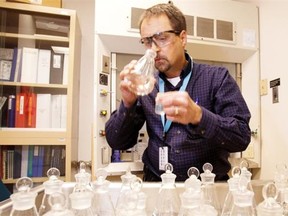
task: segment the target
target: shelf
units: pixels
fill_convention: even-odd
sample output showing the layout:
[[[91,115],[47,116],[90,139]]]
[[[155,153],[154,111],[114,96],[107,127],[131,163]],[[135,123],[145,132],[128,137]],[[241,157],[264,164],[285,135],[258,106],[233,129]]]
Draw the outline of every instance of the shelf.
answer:
[[[8,82],[1,81],[0,84],[0,86],[23,86],[32,87],[47,88],[51,88],[56,89],[54,88],[63,89],[67,89],[68,86],[67,85],[57,84],[47,84],[31,83],[26,83],[16,82],[12,82],[6,81]]]
[[[4,183],[11,184],[15,183],[19,174],[13,171],[20,171],[23,176],[26,170],[28,176],[32,168],[26,169],[25,162],[34,163],[33,176],[45,176],[43,177],[33,177],[33,182],[41,183],[47,180],[44,168],[51,166],[58,168],[66,176],[60,177],[66,181],[71,181],[71,160],[77,161],[78,137],[79,72],[80,64],[81,34],[75,10],[48,7],[30,4],[23,4],[7,2],[0,2],[0,47],[5,49],[5,54],[0,55],[0,59],[8,65],[10,60],[10,73],[7,68],[0,82],[0,97],[4,96],[4,104],[1,109],[0,116],[0,165],[5,164],[5,170],[1,169],[0,176],[4,176]],[[61,53],[53,49],[58,46],[67,52]],[[26,156],[29,148],[29,158]],[[47,163],[44,166],[44,156]]]
[[[22,34],[8,33],[0,32],[0,37],[15,38],[20,39],[18,38],[23,39],[40,40],[52,41],[65,42],[69,43],[69,39],[68,37],[54,36],[47,35],[41,34],[36,34],[32,35]]]

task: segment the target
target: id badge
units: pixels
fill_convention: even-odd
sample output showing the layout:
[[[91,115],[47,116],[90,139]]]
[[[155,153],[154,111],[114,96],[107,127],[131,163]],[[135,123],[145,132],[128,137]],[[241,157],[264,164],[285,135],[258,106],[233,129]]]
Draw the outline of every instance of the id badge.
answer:
[[[168,147],[166,146],[162,146],[164,147],[159,147],[159,170],[161,170],[165,171],[165,166],[168,162]]]

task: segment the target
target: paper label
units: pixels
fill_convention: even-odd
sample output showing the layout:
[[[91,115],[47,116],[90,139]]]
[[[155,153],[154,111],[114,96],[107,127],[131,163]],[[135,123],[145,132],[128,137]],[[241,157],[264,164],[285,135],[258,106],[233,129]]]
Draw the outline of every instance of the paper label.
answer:
[[[168,162],[168,147],[166,146],[162,147],[160,147],[159,150],[159,170],[164,170],[165,172],[165,166]]]

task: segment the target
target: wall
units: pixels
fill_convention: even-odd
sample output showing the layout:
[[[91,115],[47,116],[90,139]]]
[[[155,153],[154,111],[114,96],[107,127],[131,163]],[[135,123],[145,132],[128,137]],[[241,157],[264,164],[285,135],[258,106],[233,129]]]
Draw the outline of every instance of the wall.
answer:
[[[287,12],[288,8],[288,2],[280,0],[272,1],[274,0],[258,1],[252,0],[248,2],[253,2],[259,5],[260,23],[260,63],[261,79],[267,79],[269,84],[270,81],[275,79],[280,78],[279,95],[279,103],[272,103],[272,90],[268,85],[268,94],[261,96],[262,144],[262,168],[255,175],[262,179],[272,179],[274,175],[276,164],[281,163],[288,164],[287,128],[286,121],[288,118],[288,111],[287,113],[288,102],[287,97],[288,87],[287,58],[288,40],[287,42],[288,26],[288,16]]]

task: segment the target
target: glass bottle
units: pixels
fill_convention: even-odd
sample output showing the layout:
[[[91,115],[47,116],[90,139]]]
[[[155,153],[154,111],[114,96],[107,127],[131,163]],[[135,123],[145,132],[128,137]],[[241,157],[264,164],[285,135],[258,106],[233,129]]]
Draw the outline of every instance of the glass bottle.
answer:
[[[44,194],[42,200],[42,202],[39,209],[39,215],[41,216],[47,212],[51,210],[51,206],[48,201],[50,196],[54,193],[57,192],[61,192],[63,181],[59,179],[60,175],[60,172],[58,168],[52,167],[47,172],[48,180],[43,183],[44,187]]]
[[[34,192],[30,191],[30,190],[33,186],[33,182],[31,178],[27,177],[23,177],[18,179],[16,183],[16,187],[18,191],[10,196],[11,199],[13,204],[12,209],[10,213],[10,216],[38,216],[37,207],[36,209],[35,201],[38,193]]]
[[[242,160],[239,166],[241,170],[240,178],[241,177],[246,177],[248,181],[247,187],[249,190],[254,192],[251,182],[252,174],[248,169],[249,167],[249,162],[246,160]],[[254,196],[253,195],[252,205],[253,203],[253,208],[255,208],[255,210],[257,206],[256,201]]]
[[[192,167],[188,170],[188,174],[189,178],[184,182],[185,191],[181,194],[180,195],[181,204],[179,212],[179,216],[190,216],[195,215],[197,211],[198,211],[201,204],[202,193],[201,188],[201,182],[198,178],[200,173],[198,169],[196,167]]]
[[[131,185],[131,183],[137,176],[131,173],[131,169],[129,167],[126,171],[126,173],[120,177],[122,182],[118,198],[116,203],[115,210],[116,215],[118,216],[119,209],[124,209],[126,204],[124,198],[126,193],[129,191],[131,191],[130,183]]]
[[[261,216],[283,216],[283,209],[281,205],[276,201],[278,194],[278,190],[275,184],[271,182],[271,183],[266,184],[262,189],[262,193],[264,200],[264,201],[257,205],[257,214]]]
[[[133,70],[126,76],[126,80],[130,82],[130,90],[136,94],[137,95],[143,96],[148,94],[153,90],[155,82],[154,74],[156,70],[155,67],[155,63],[154,58],[156,57],[156,53],[155,51],[151,49],[147,49],[144,56],[141,57],[137,62]]]
[[[74,215],[73,211],[66,208],[66,199],[64,194],[59,192],[55,192],[51,194],[48,199],[49,204],[51,207],[51,209],[42,216],[74,216]]]
[[[278,188],[279,194],[277,198],[277,202],[280,203],[283,208],[283,216],[288,216],[288,174],[288,170],[286,164],[280,163],[278,164],[276,164],[276,170],[274,176],[274,181],[277,188]]]
[[[94,194],[93,203],[92,202],[94,213],[95,211],[98,215],[105,216],[115,216],[115,212],[113,202],[112,204],[111,198],[109,192],[109,187],[110,183],[107,179],[106,181],[107,174],[107,170],[101,168],[96,171],[96,177],[97,177],[96,181],[92,182],[92,186]]]
[[[141,191],[142,185],[142,180],[138,176],[131,181],[130,185],[131,189],[130,191],[126,191],[125,195],[122,197],[126,205],[122,205],[121,209],[117,209],[117,216],[146,216],[146,199],[147,197],[145,193]]]
[[[180,203],[181,203],[179,195],[178,195],[175,183],[176,176],[173,172],[173,166],[169,163],[165,165],[165,172],[161,176],[162,181],[158,194],[156,205],[153,212],[152,216],[177,216],[179,212],[180,207]]]
[[[75,177],[76,183],[74,187],[73,191],[83,191],[87,190],[92,191],[92,188],[90,184],[91,182],[91,174],[86,171],[86,166],[85,162],[81,162],[79,172],[75,174]]]
[[[238,190],[238,186],[240,177],[241,170],[240,167],[236,166],[234,168],[233,166],[232,173],[231,171],[232,176],[228,181],[227,180],[228,184],[229,189],[224,201],[222,211],[221,216],[229,216],[231,215],[231,211],[234,204],[233,196],[233,192],[237,190]]]
[[[205,163],[202,168],[204,172],[200,174],[201,179],[203,187],[202,187],[204,203],[205,204],[212,206],[216,209],[219,214],[221,213],[220,205],[218,199],[216,192],[215,184],[214,183],[216,174],[212,173],[213,168],[212,164],[208,163]]]
[[[248,189],[248,185],[249,181],[247,178],[242,176],[243,177],[240,177],[238,184],[238,189],[232,192],[233,196],[234,204],[232,207],[230,216],[256,216],[257,214],[256,210],[253,205],[254,193],[254,192]]]

